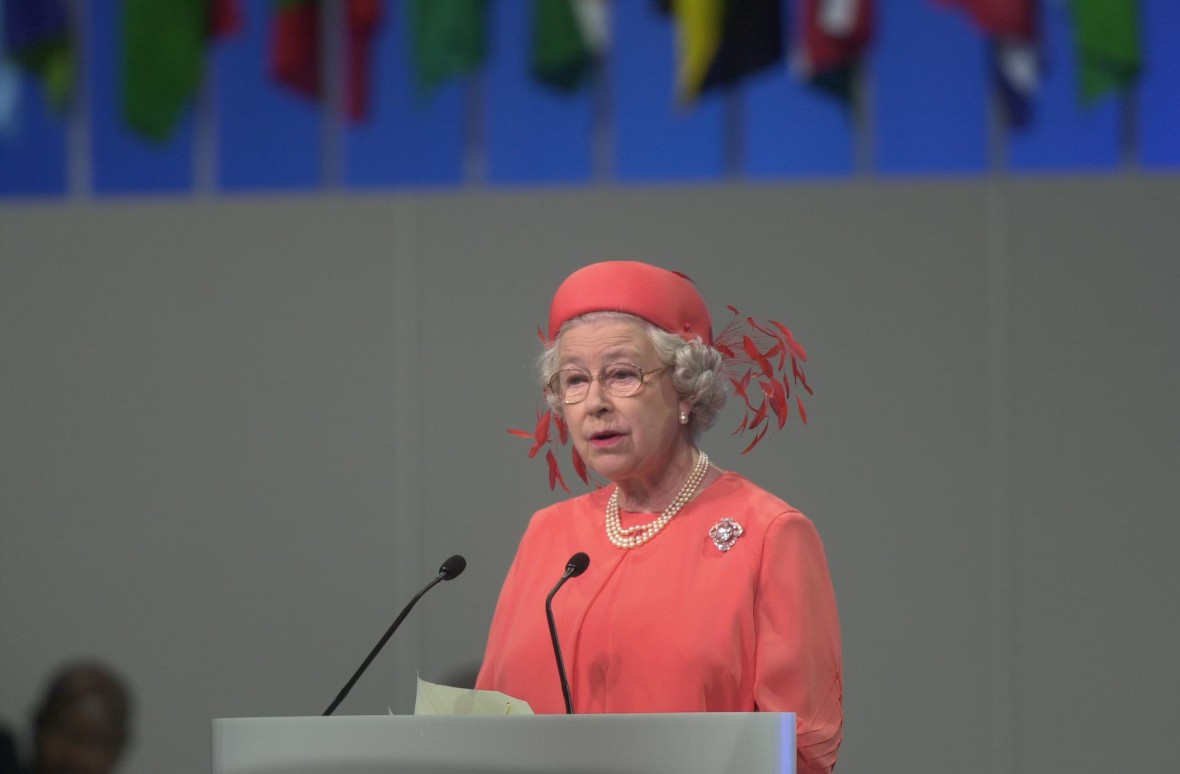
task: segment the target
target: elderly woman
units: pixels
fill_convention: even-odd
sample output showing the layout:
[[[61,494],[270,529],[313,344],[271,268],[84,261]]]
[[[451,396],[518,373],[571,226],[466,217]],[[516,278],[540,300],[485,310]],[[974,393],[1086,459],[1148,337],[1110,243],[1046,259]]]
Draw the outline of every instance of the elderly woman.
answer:
[[[748,331],[778,343],[760,347],[754,334],[714,341],[707,305],[691,281],[674,272],[637,262],[606,262],[580,269],[559,286],[550,310],[549,343],[539,359],[541,382],[561,438],[572,439],[575,461],[610,484],[539,511],[530,522],[500,593],[477,686],[526,700],[539,713],[562,713],[566,707],[554,664],[543,603],[570,555],[584,551],[592,559],[588,570],[565,587],[553,606],[575,713],[789,711],[797,713],[798,772],[831,771],[842,737],[841,649],[835,601],[823,547],[812,523],[799,511],[735,473],[718,469],[697,445],[698,435],[712,424],[731,386],[756,413],[743,426],[785,422],[791,377],[779,378],[776,365],[791,361],[793,376],[807,388],[797,361],[804,354],[785,327],[748,318]]]

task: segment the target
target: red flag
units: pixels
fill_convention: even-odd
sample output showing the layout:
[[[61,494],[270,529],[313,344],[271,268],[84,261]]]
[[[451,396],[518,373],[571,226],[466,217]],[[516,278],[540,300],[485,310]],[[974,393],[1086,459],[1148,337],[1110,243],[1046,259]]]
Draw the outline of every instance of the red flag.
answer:
[[[321,35],[322,13],[320,0],[278,0],[275,4],[271,27],[271,74],[281,84],[310,99],[318,100],[322,93]],[[344,99],[346,117],[354,123],[367,117],[372,65],[372,39],[382,19],[382,0],[348,0],[343,6],[345,34],[343,55]]]
[[[346,27],[347,31],[346,48],[346,107],[348,120],[356,122],[368,117],[372,64],[372,40],[381,21],[382,7],[380,0],[349,0],[347,7]]]
[[[307,97],[317,100],[320,95],[320,28],[321,12],[318,0],[277,0],[271,20],[271,31],[270,68],[272,76],[282,84]]]
[[[802,4],[802,39],[798,42],[796,64],[810,84],[846,100],[850,98],[853,76],[858,69],[872,39],[873,11],[871,0],[804,0]]]
[[[240,5],[240,0],[210,0],[209,17],[209,33],[212,38],[224,37],[239,32],[242,28],[242,15]]]
[[[1031,39],[1035,34],[1035,0],[935,0],[938,4],[958,6],[969,12],[980,26],[992,35],[1006,35]]]

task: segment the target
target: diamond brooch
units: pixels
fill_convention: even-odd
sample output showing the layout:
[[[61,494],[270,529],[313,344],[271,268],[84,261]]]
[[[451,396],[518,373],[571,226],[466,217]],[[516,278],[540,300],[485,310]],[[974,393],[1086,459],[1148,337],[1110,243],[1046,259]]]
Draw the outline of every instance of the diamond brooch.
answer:
[[[716,523],[709,531],[709,535],[717,549],[723,552],[728,552],[742,535],[744,531],[741,525],[733,519],[727,517]]]

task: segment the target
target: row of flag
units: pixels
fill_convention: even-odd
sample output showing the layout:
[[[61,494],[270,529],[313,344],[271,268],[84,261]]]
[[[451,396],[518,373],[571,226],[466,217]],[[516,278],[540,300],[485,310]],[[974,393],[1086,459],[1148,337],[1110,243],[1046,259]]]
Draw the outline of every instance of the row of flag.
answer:
[[[854,85],[874,36],[874,0],[651,0],[674,26],[677,46],[676,97],[685,106],[711,90],[727,88],[767,68],[788,67],[809,85],[849,102],[854,99]],[[201,84],[206,49],[212,41],[230,38],[243,28],[242,0],[121,0],[121,103],[124,120],[137,133],[157,142],[170,136]],[[0,115],[12,106],[12,68],[27,70],[41,80],[54,108],[65,111],[70,103],[76,77],[74,26],[64,0],[0,0]],[[610,0],[531,0],[531,75],[545,86],[569,94],[588,87],[604,57],[609,55]],[[446,81],[478,72],[488,55],[489,0],[405,0],[411,65],[419,91],[425,95]],[[1130,86],[1141,68],[1139,0],[1040,0],[1068,3],[1079,65],[1080,94],[1085,103]],[[1013,125],[1027,123],[1039,80],[1038,0],[929,0],[930,4],[967,12],[988,36],[996,84]],[[268,70],[278,83],[312,100],[323,97],[322,30],[328,0],[270,0]],[[344,34],[341,68],[345,111],[349,121],[363,121],[368,112],[373,78],[373,38],[389,16],[388,0],[338,0]]]
[[[1089,105],[1108,93],[1125,91],[1136,81],[1141,67],[1140,34],[1140,10],[1138,0],[1050,0],[1068,5],[1073,29],[1073,40],[1079,75],[1079,93],[1083,103]],[[934,0],[940,4],[957,7],[967,13],[988,35],[995,83],[1006,107],[1010,125],[1021,126],[1028,123],[1040,76],[1042,59],[1038,32],[1039,4],[1034,0]]]

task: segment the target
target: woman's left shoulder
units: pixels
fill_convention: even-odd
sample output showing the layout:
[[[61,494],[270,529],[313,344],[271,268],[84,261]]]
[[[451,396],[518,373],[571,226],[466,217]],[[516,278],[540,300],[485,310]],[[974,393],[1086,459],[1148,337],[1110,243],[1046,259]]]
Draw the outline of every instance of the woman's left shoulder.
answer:
[[[801,527],[805,529],[815,529],[808,517],[785,500],[732,471],[726,471],[716,483],[715,501],[718,507],[734,513],[729,517],[744,523],[742,527],[762,533],[772,528]]]
[[[802,515],[800,511],[785,500],[739,474],[732,471],[724,471],[717,482],[717,495],[724,499],[737,501],[747,507],[774,514],[781,513],[790,513]]]

